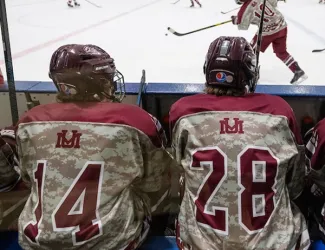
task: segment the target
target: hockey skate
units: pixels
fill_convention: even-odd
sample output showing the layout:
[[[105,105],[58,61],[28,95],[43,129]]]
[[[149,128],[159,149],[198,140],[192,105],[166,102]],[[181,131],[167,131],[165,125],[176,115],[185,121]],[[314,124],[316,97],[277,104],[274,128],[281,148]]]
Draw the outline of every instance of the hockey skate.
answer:
[[[69,2],[66,4],[70,7],[74,7],[71,2]]]
[[[78,7],[79,6],[81,5],[77,2],[75,1],[74,0],[74,5]]]
[[[295,71],[293,79],[290,82],[291,84],[296,85],[302,82],[308,78],[304,71],[302,70],[299,70]]]

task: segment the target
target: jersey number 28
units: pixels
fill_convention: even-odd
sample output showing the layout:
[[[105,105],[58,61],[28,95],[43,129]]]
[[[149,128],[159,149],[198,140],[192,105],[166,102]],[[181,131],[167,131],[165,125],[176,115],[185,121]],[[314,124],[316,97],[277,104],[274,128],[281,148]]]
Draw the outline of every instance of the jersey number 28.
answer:
[[[195,150],[192,154],[192,162],[189,169],[196,171],[208,168],[208,173],[199,187],[195,198],[196,212],[196,219],[201,226],[211,228],[217,232],[224,235],[228,235],[228,226],[229,222],[228,213],[228,207],[213,206],[210,204],[213,198],[220,196],[219,200],[226,199],[225,203],[231,203],[236,201],[234,195],[236,186],[228,186],[225,193],[221,193],[220,189],[222,185],[227,179],[228,171],[236,171],[230,175],[237,176],[237,183],[240,188],[238,195],[238,210],[239,224],[250,234],[257,232],[264,227],[274,209],[274,197],[275,191],[274,187],[276,180],[278,165],[278,160],[268,148],[258,147],[246,147],[237,157],[237,161],[236,170],[228,169],[229,164],[227,155],[218,147],[208,147]]]

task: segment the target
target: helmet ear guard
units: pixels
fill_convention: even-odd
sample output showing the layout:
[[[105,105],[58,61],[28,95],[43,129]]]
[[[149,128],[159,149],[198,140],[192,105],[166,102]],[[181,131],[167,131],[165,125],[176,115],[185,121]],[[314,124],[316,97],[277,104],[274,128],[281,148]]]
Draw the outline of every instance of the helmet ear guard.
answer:
[[[251,53],[245,53],[242,61],[242,65],[241,66],[244,71],[245,74],[248,82],[248,86],[249,92],[254,92],[255,90],[259,75],[259,67],[256,67],[256,61],[255,54],[254,54],[253,58]]]

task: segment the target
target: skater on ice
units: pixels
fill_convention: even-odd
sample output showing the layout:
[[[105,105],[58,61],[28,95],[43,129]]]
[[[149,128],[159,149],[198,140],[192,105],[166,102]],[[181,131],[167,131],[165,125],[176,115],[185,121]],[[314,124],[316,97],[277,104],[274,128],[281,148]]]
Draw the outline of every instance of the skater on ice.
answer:
[[[81,5],[75,0],[68,0],[67,4],[68,4],[69,7],[73,7],[76,6],[77,7]]]
[[[274,52],[279,59],[295,74],[290,82],[292,84],[297,84],[307,79],[305,72],[300,67],[295,59],[287,52],[287,24],[281,12],[277,8],[277,0],[268,0],[266,3],[261,46],[261,52],[264,52],[272,44]],[[235,0],[237,4],[242,5],[237,15],[238,16],[232,16],[232,21],[234,25],[237,25],[239,30],[247,30],[251,24],[259,26],[263,7],[263,0]],[[251,42],[251,46],[255,49],[258,36],[256,34]]]
[[[200,0],[192,0],[191,1],[191,6],[189,7],[193,8],[194,7],[194,1],[196,2],[195,3],[197,3],[201,9],[202,5],[201,4],[199,1]]]

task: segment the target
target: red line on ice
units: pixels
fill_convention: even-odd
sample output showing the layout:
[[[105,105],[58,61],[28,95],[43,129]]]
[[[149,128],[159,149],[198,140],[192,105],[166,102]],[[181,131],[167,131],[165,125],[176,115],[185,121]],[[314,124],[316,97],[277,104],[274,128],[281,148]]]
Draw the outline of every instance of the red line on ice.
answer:
[[[12,55],[12,59],[16,59],[22,57],[23,57],[31,53],[35,52],[52,45],[56,43],[71,37],[75,36],[91,29],[97,27],[114,20],[119,18],[137,11],[146,7],[154,4],[162,0],[156,0],[156,1],[137,7],[129,11],[125,12],[113,17],[99,22],[88,26],[77,30],[46,42],[35,46],[16,53]],[[6,62],[3,58],[1,61],[0,59],[0,65],[2,65]]]

